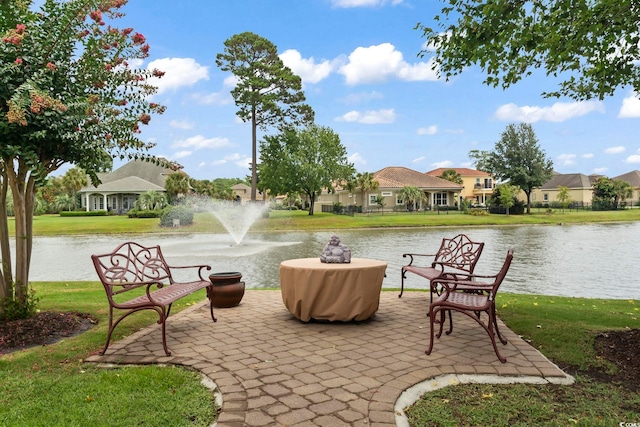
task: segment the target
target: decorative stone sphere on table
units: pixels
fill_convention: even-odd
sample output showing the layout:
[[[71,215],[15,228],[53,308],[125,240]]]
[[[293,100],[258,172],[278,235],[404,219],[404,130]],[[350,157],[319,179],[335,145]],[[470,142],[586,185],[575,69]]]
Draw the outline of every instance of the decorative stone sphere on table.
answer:
[[[345,245],[340,242],[340,238],[336,235],[332,235],[329,242],[325,247],[320,258],[321,262],[326,263],[350,263],[351,259],[351,252],[349,248]]]

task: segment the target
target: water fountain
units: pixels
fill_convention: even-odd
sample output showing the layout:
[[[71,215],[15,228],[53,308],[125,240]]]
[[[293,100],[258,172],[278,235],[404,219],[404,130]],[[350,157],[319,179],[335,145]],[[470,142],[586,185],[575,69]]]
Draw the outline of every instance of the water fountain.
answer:
[[[242,205],[236,202],[208,199],[209,200],[198,199],[197,204],[198,208],[209,212],[217,218],[234,240],[237,246],[241,243],[252,224],[267,211],[268,206],[262,203],[249,203]]]

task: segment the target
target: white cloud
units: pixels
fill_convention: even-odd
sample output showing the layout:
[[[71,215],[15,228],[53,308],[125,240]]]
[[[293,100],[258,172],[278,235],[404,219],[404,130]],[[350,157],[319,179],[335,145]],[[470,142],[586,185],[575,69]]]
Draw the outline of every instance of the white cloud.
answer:
[[[453,167],[454,163],[453,162],[449,160],[444,160],[446,161],[436,162],[431,164],[432,167],[436,169],[439,168],[448,168]]]
[[[353,110],[335,119],[336,121],[355,122],[366,124],[386,124],[393,123],[397,117],[395,111],[392,109],[381,109],[383,110],[361,112]]]
[[[383,44],[367,47],[358,47],[349,55],[347,64],[339,68],[338,72],[344,75],[348,85],[372,83],[382,82],[391,78],[396,78],[407,81],[429,80],[434,81],[438,80],[436,71],[432,69],[433,61],[410,64],[403,60],[403,54],[399,51],[390,43],[383,43]]]
[[[198,103],[204,105],[227,105],[232,102],[232,98],[229,92],[215,92],[208,94],[193,94],[192,99]]]
[[[188,120],[180,120],[182,121],[175,120],[171,120],[169,124],[169,126],[175,128],[184,130],[188,130],[193,129],[194,125],[193,123]]]
[[[363,92],[354,94],[350,94],[339,100],[347,104],[355,104],[376,99],[381,99],[385,97],[381,93],[376,91],[370,92]]]
[[[558,160],[565,166],[573,165],[577,162],[575,160],[577,156],[574,154],[561,154],[558,156]]]
[[[624,146],[617,146],[613,147],[605,148],[604,153],[609,154],[618,154],[622,153],[626,150]]]
[[[640,100],[636,92],[632,92],[629,96],[623,99],[623,102],[618,115],[619,118],[640,118]]]
[[[245,156],[238,153],[233,153],[226,156],[221,159],[215,160],[209,163],[212,166],[218,166],[223,165],[229,163],[233,163],[237,166],[244,168],[248,168],[251,163],[251,158]]]
[[[175,141],[172,145],[173,147],[190,148],[198,149],[205,148],[217,148],[226,146],[230,145],[228,138],[206,138],[201,135],[197,135],[186,139]]]
[[[568,103],[562,102],[557,102],[549,107],[527,106],[519,106],[513,103],[506,104],[498,108],[495,113],[496,118],[503,121],[515,121],[533,123],[540,121],[562,122],[575,117],[579,117],[595,111],[603,113],[604,109],[603,103],[599,101],[581,101]]]
[[[172,157],[175,159],[178,159],[190,156],[193,152],[192,151],[184,150],[182,151],[181,151],[174,153]]]
[[[289,67],[295,74],[301,77],[303,83],[308,83],[315,84],[326,78],[337,66],[337,61],[331,61],[327,60],[317,63],[313,57],[306,59],[302,58],[301,54],[297,50],[289,49],[279,55],[285,66]]]
[[[363,166],[367,164],[366,160],[358,153],[356,152],[348,157],[348,161],[356,166],[359,165]]]
[[[433,135],[437,134],[439,130],[437,125],[432,125],[426,128],[420,128],[417,130],[417,134],[422,135]]]
[[[338,8],[344,8],[367,7],[374,7],[383,6],[387,4],[396,5],[403,3],[403,0],[331,0],[332,6]]]
[[[635,154],[627,157],[625,161],[627,162],[625,163],[640,163],[640,154]]]
[[[601,167],[599,168],[595,168],[594,171],[595,174],[601,174],[601,175],[606,173],[608,169],[607,167]]]
[[[582,158],[589,159],[594,157],[594,154],[592,153],[586,153],[581,155]]]
[[[157,69],[166,73],[162,78],[151,78],[149,82],[158,87],[158,93],[162,93],[169,90],[174,90],[186,86],[191,86],[201,80],[209,80],[208,71],[208,67],[200,65],[192,58],[162,58],[148,63],[147,70]]]
[[[423,161],[427,158],[424,156],[422,156],[412,160],[412,163],[418,163]]]

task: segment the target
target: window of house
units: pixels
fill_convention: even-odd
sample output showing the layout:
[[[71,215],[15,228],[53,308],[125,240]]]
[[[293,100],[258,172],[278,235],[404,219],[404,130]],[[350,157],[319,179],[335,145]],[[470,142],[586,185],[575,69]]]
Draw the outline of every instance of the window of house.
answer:
[[[434,204],[440,206],[446,206],[448,203],[448,197],[447,199],[448,194],[446,192],[443,192],[439,193],[434,193]]]
[[[382,197],[388,197],[392,196],[392,192],[383,192],[381,193]]]
[[[404,202],[401,196],[399,194],[396,199],[396,205],[403,205],[404,203]]]
[[[376,204],[376,202],[377,194],[369,194],[369,205]]]
[[[549,194],[547,193],[543,193],[543,200],[544,202],[548,202],[549,200]]]
[[[489,189],[493,188],[492,178],[486,178],[484,181],[484,185],[485,189]]]

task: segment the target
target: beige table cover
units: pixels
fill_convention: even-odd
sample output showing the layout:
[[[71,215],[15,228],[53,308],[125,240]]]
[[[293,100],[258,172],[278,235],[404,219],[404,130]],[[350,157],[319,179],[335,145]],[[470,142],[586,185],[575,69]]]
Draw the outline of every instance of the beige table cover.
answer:
[[[280,265],[280,284],[283,301],[288,310],[297,318],[305,322],[311,319],[337,321],[366,320],[378,311],[381,288],[387,265],[384,261],[370,259],[352,258],[350,263],[338,264],[322,263],[319,258],[305,258],[284,261]]]

